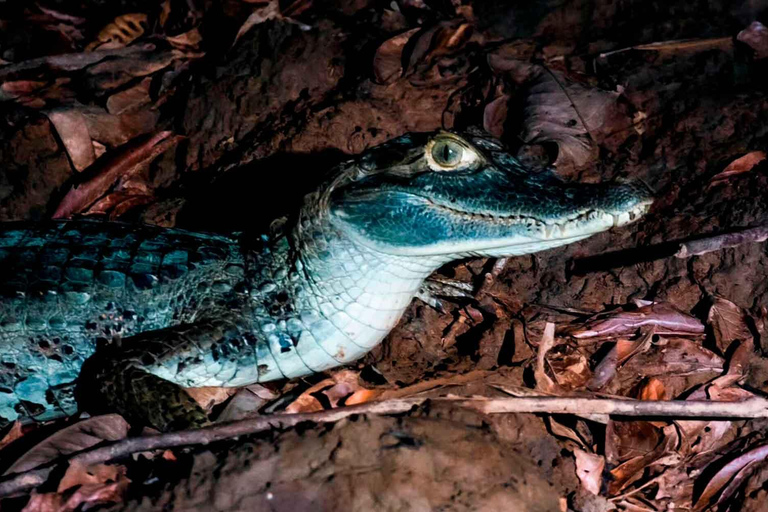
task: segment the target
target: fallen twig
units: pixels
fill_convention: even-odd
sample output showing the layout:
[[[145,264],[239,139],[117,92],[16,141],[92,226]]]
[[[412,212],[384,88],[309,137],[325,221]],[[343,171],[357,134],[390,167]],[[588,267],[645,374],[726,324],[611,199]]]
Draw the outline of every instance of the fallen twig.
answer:
[[[686,258],[737,246],[749,243],[758,243],[768,240],[768,226],[760,226],[740,231],[722,234],[681,243],[679,249],[675,255],[678,258]]]
[[[138,452],[182,446],[201,445],[278,428],[288,428],[303,422],[330,423],[358,414],[394,414],[403,413],[428,401],[436,403],[447,403],[489,414],[508,413],[534,413],[592,415],[646,416],[655,417],[728,419],[739,418],[768,418],[768,399],[754,398],[741,402],[683,401],[641,401],[625,399],[538,396],[499,398],[473,397],[405,398],[374,402],[317,412],[294,414],[277,414],[210,426],[205,428],[125,439],[109,445],[84,451],[65,460],[88,465],[110,461]],[[56,464],[52,464],[0,479],[0,497],[28,491],[44,483]]]

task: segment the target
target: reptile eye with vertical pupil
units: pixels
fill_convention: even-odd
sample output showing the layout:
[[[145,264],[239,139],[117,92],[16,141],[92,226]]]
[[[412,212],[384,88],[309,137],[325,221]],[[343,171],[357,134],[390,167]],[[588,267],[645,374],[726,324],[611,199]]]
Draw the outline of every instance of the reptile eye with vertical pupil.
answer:
[[[431,151],[432,157],[437,164],[444,167],[454,167],[461,162],[464,150],[459,144],[449,140],[439,141],[434,144]]]

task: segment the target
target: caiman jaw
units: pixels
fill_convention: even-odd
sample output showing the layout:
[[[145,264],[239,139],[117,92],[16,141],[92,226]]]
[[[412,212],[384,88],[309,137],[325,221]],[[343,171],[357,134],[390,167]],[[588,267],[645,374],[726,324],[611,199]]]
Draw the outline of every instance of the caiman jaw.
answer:
[[[472,213],[442,205],[431,203],[434,208],[444,210],[450,214],[467,221],[480,221],[505,226],[511,226],[515,225],[524,226],[539,232],[541,240],[552,240],[569,239],[603,231],[612,227],[621,227],[636,221],[646,213],[650,207],[651,202],[640,204],[625,212],[613,213],[597,210],[587,210],[562,219],[544,221],[531,216],[521,215],[500,215]]]

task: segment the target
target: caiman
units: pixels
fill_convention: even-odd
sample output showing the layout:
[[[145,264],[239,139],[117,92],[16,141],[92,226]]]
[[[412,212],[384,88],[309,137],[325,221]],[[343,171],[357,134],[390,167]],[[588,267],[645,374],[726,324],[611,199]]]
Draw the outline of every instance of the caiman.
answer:
[[[21,419],[47,420],[74,414],[85,404],[86,409],[118,411],[130,420],[167,430],[199,426],[208,419],[183,388],[210,386],[232,387],[311,374],[355,361],[380,343],[397,322],[428,276],[445,263],[462,258],[523,255],[571,243],[635,220],[646,212],[653,200],[646,186],[633,183],[578,184],[563,181],[550,171],[531,173],[487,135],[444,132],[400,136],[339,165],[316,191],[307,195],[298,214],[276,236],[255,238],[221,236],[148,226],[92,221],[4,224],[0,229],[0,423]]]

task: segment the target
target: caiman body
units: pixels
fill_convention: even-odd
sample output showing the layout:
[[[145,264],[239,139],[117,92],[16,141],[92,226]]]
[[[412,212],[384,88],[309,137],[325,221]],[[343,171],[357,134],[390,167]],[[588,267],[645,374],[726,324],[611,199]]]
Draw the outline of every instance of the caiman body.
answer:
[[[429,274],[447,262],[464,257],[526,254],[572,242],[638,218],[652,202],[646,188],[630,184],[581,185],[564,183],[549,173],[528,173],[494,141],[480,136],[444,133],[404,135],[339,166],[324,185],[305,198],[304,206],[282,233],[269,238],[233,238],[147,226],[85,221],[35,224],[8,224],[0,229],[0,423],[20,418],[50,419],[77,412],[76,394],[97,396],[92,402],[164,429],[198,424],[201,413],[180,387],[237,386],[310,374],[354,361],[379,343],[396,323]]]

